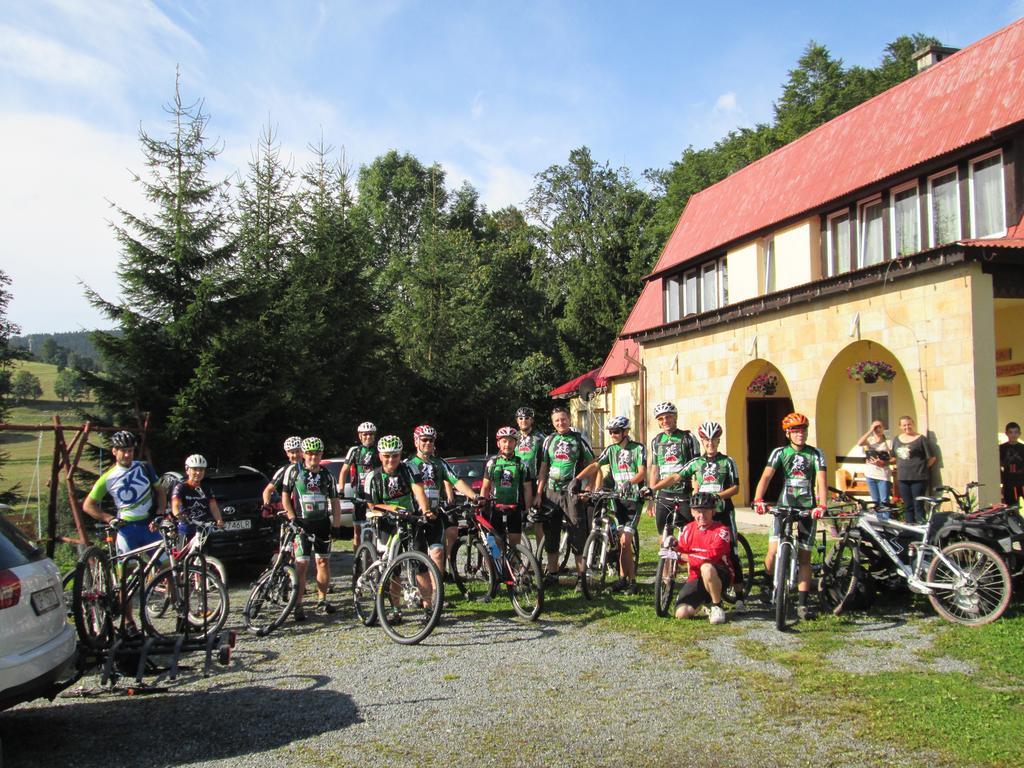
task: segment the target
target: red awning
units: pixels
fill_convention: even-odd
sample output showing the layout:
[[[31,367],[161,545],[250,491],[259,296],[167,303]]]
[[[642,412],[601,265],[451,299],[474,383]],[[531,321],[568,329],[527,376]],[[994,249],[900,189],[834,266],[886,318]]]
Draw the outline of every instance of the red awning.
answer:
[[[570,398],[578,391],[581,383],[585,380],[589,378],[593,380],[596,388],[600,388],[605,387],[607,383],[606,379],[599,377],[600,366],[559,386],[549,392],[549,395],[553,398]]]

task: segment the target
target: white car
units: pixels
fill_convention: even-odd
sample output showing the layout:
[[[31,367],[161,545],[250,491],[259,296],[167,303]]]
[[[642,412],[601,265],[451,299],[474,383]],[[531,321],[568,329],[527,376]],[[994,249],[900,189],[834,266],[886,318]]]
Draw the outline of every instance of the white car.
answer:
[[[74,628],[68,623],[59,571],[56,565],[19,530],[3,516],[10,508],[0,504],[0,710],[40,697],[53,698],[74,670],[76,655],[76,638]]]

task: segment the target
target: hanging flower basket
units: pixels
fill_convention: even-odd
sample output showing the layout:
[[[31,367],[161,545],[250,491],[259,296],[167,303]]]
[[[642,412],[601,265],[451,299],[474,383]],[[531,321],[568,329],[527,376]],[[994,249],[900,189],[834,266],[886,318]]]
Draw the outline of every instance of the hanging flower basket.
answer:
[[[890,381],[894,379],[896,375],[896,370],[889,364],[883,361],[875,360],[865,360],[857,363],[847,368],[847,375],[849,379],[856,381],[862,381],[866,383],[874,383],[879,380],[886,381]]]
[[[764,396],[770,396],[775,394],[778,386],[778,377],[773,374],[760,374],[751,381],[747,388],[747,392],[753,394],[761,394]]]

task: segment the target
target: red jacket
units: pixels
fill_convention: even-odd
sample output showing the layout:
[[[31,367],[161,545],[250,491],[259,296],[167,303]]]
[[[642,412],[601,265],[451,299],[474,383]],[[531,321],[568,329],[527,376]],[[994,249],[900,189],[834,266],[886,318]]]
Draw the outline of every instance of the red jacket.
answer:
[[[701,565],[706,562],[727,568],[730,574],[730,584],[733,577],[730,556],[732,543],[730,529],[720,522],[712,521],[707,528],[701,529],[695,520],[683,528],[676,546],[679,552],[688,555],[689,572],[688,581],[698,579]]]

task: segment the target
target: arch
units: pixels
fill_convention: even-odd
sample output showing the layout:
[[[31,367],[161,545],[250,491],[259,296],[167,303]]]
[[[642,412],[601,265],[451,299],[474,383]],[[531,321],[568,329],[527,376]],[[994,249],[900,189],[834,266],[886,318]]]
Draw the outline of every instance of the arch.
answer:
[[[782,416],[792,410],[793,406],[788,383],[778,367],[768,360],[759,358],[748,362],[736,375],[729,393],[726,406],[725,436],[726,452],[736,461],[740,477],[740,489],[736,504],[749,503],[753,496],[753,492],[771,449],[778,445],[782,434],[778,426]],[[776,377],[775,391],[750,391],[751,384],[762,375]]]

